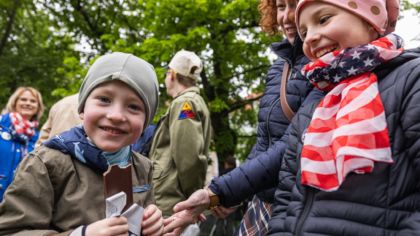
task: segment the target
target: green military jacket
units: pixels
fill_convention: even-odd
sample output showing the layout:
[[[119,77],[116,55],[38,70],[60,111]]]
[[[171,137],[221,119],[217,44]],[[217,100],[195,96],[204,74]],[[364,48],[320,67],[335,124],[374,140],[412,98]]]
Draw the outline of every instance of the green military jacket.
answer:
[[[24,158],[17,170],[14,180],[5,193],[4,200],[0,205],[0,235],[25,235],[30,236],[53,235],[68,235],[81,225],[86,225],[105,218],[105,203],[102,174],[94,171],[82,163],[59,151],[42,146]],[[132,176],[133,186],[151,186],[152,166],[149,160],[142,156],[133,153],[132,160]],[[146,206],[154,202],[153,192],[151,188],[146,191],[138,191],[132,195],[134,202],[141,206]]]
[[[198,87],[190,87],[178,95],[172,102],[166,113],[160,120],[154,137],[149,155],[153,163],[153,182],[155,194],[156,204],[162,211],[164,216],[168,216],[173,213],[172,209],[175,204],[188,198],[194,191],[203,187],[205,180],[207,165],[208,153],[211,137],[211,124],[209,111],[206,104],[200,95]]]

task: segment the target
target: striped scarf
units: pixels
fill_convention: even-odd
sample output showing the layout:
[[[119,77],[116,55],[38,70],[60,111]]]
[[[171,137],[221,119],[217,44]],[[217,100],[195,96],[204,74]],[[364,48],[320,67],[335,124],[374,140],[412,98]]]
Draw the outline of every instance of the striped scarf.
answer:
[[[38,122],[36,121],[30,121],[22,117],[19,113],[15,112],[11,112],[10,115],[11,123],[12,121],[14,131],[19,135],[24,135],[28,137],[29,138],[33,136],[35,134],[36,130],[35,130],[38,126]]]
[[[401,38],[393,33],[365,45],[332,52],[313,62],[306,65],[302,70],[305,75],[316,87],[329,92],[315,110],[304,138],[304,144],[301,155],[301,183],[325,191],[336,191],[350,172],[361,174],[373,172],[374,162],[393,163],[385,113],[378,87],[377,76],[371,71],[383,63],[401,54],[403,50],[402,46],[403,42]]]

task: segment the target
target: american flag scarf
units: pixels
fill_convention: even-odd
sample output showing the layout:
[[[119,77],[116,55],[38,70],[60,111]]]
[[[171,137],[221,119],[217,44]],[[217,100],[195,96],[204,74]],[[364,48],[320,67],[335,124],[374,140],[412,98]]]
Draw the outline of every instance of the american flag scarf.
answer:
[[[14,131],[19,135],[23,135],[28,137],[28,138],[32,137],[35,133],[35,130],[38,126],[38,122],[36,121],[30,121],[22,117],[19,113],[15,112],[11,112],[10,114],[10,118],[12,122]]]
[[[372,172],[375,162],[393,163],[385,113],[378,87],[377,76],[371,71],[383,63],[396,57],[402,53],[403,40],[395,34],[390,34],[368,44],[329,53],[317,60],[306,65],[302,70],[303,74],[317,87],[328,92],[315,110],[308,128],[304,137],[304,144],[301,155],[301,181],[303,185],[307,185],[325,191],[336,191],[350,172],[363,174]]]

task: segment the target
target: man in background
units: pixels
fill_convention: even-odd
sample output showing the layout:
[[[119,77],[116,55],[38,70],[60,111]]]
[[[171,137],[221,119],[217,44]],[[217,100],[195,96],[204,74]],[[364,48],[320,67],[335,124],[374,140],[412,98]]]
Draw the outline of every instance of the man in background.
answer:
[[[172,209],[175,204],[188,198],[194,191],[203,187],[205,182],[211,133],[210,113],[204,100],[200,95],[200,92],[196,82],[200,79],[200,73],[202,70],[202,63],[199,57],[194,53],[189,51],[181,50],[175,54],[169,64],[165,80],[167,94],[174,99],[171,103],[166,113],[158,123],[150,151],[149,156],[153,163],[154,170],[153,175],[153,182],[155,190],[155,197],[157,206],[162,210],[164,216],[169,216],[173,213]]]

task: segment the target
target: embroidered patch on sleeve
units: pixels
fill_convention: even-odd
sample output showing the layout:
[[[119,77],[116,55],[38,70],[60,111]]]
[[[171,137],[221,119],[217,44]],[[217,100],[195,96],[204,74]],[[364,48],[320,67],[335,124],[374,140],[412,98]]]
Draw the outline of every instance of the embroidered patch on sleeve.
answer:
[[[179,115],[178,120],[187,119],[194,119],[196,115],[193,111],[191,106],[188,102],[184,102],[182,109]]]

